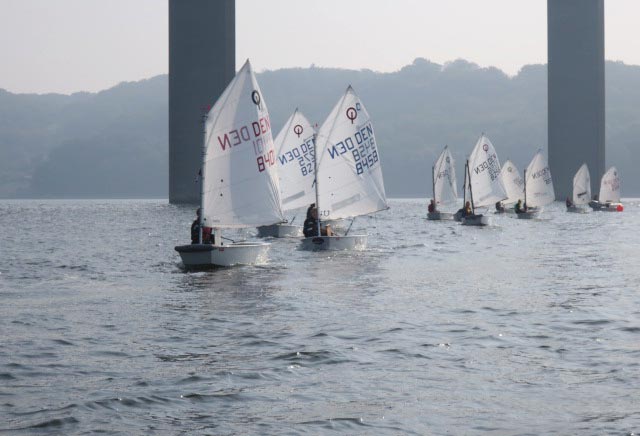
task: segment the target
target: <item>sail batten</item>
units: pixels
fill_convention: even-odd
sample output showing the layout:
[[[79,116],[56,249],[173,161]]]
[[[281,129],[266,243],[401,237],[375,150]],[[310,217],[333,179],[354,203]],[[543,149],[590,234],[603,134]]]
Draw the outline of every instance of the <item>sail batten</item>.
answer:
[[[370,214],[387,208],[386,196],[376,139],[370,117],[365,107],[350,85],[318,131],[316,139],[317,173],[318,207],[321,219],[340,219]]]
[[[239,228],[273,224],[284,221],[281,203],[275,153],[268,110],[250,63],[248,60],[227,87],[219,99],[206,115],[202,172],[203,179],[202,194],[203,224],[210,227],[223,228]]]

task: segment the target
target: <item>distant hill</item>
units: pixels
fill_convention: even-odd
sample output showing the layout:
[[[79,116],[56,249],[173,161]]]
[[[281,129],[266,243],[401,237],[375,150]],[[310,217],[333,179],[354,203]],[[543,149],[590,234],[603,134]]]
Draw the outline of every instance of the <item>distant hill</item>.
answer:
[[[464,155],[469,153],[480,133],[485,132],[490,136],[502,160],[511,159],[522,169],[537,149],[547,144],[546,65],[527,65],[515,76],[511,78],[496,68],[482,68],[461,59],[441,66],[424,59],[416,59],[413,64],[391,73],[310,67],[267,71],[258,76],[271,116],[275,134],[296,106],[314,122],[321,123],[348,84],[352,84],[365,103],[373,119],[380,148],[387,194],[396,197],[424,197],[430,192],[430,166],[446,143],[452,148],[461,174]],[[136,82],[123,83],[102,92],[67,95],[13,94],[0,89],[0,197],[166,197],[168,190],[168,132],[167,75]],[[623,196],[640,196],[640,175],[634,170],[640,166],[640,116],[640,67],[607,61],[606,68],[607,164],[616,164],[622,176]]]

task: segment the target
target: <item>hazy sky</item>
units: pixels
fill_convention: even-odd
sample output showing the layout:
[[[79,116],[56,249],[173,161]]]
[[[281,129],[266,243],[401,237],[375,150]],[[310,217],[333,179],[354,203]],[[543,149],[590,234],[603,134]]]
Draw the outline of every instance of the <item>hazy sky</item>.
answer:
[[[421,56],[442,63],[462,57],[484,66],[494,65],[513,75],[525,64],[546,62],[546,0],[236,0],[237,61],[239,66],[248,56],[257,70],[310,65],[393,71]],[[108,88],[120,82],[141,79],[168,72],[168,0],[0,0],[0,87],[15,92],[53,92],[68,93],[83,90],[96,91]],[[640,0],[605,0],[606,58],[640,65]]]

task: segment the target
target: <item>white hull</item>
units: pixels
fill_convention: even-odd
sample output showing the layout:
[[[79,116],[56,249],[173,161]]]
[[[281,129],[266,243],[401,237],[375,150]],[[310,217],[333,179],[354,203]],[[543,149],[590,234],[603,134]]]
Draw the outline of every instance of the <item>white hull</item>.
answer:
[[[511,206],[504,206],[504,210],[500,211],[495,210],[495,214],[514,214],[515,212],[513,205],[509,205]]]
[[[583,214],[588,213],[588,210],[585,208],[574,206],[571,206],[567,207],[567,212],[572,213],[578,213]]]
[[[245,265],[263,263],[267,262],[267,254],[270,244],[266,243],[257,242],[253,243],[234,243],[227,245],[199,244],[193,244],[174,247],[179,253],[186,268],[220,266],[224,267],[238,265]]]
[[[454,219],[454,215],[453,213],[443,212],[429,212],[427,216],[428,220],[452,220]]]
[[[272,224],[274,225],[263,226],[257,227],[259,237],[268,237],[283,238],[300,237],[302,234],[302,228],[299,226],[288,224]]]
[[[524,212],[518,213],[516,214],[518,219],[534,219],[538,218],[539,212],[540,211],[526,211],[528,212]]]
[[[365,250],[367,243],[367,235],[350,235],[346,236],[320,236],[310,237],[302,239],[302,244],[301,248],[304,250],[311,250],[315,251],[322,250],[332,250],[336,251],[347,250]]]
[[[490,225],[491,221],[490,222],[490,217],[483,215],[470,215],[461,219],[462,225],[473,226],[486,226]]]
[[[594,211],[617,212],[623,212],[623,207],[622,203],[601,203],[597,201],[592,201],[588,204]]]

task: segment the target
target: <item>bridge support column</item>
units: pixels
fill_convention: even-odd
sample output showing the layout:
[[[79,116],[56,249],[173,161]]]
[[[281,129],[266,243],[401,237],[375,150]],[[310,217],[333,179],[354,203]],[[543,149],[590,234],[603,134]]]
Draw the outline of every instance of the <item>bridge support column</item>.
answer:
[[[222,92],[235,75],[235,0],[169,0],[169,203],[199,203],[200,187],[196,180],[201,163],[202,137],[202,114],[207,105],[213,105]]]
[[[557,199],[562,200],[572,194],[572,179],[579,167],[586,161],[590,171],[593,191],[597,192],[600,179],[604,172],[605,162],[605,90],[604,27],[604,0],[547,0],[548,24],[548,145],[549,160]]]

